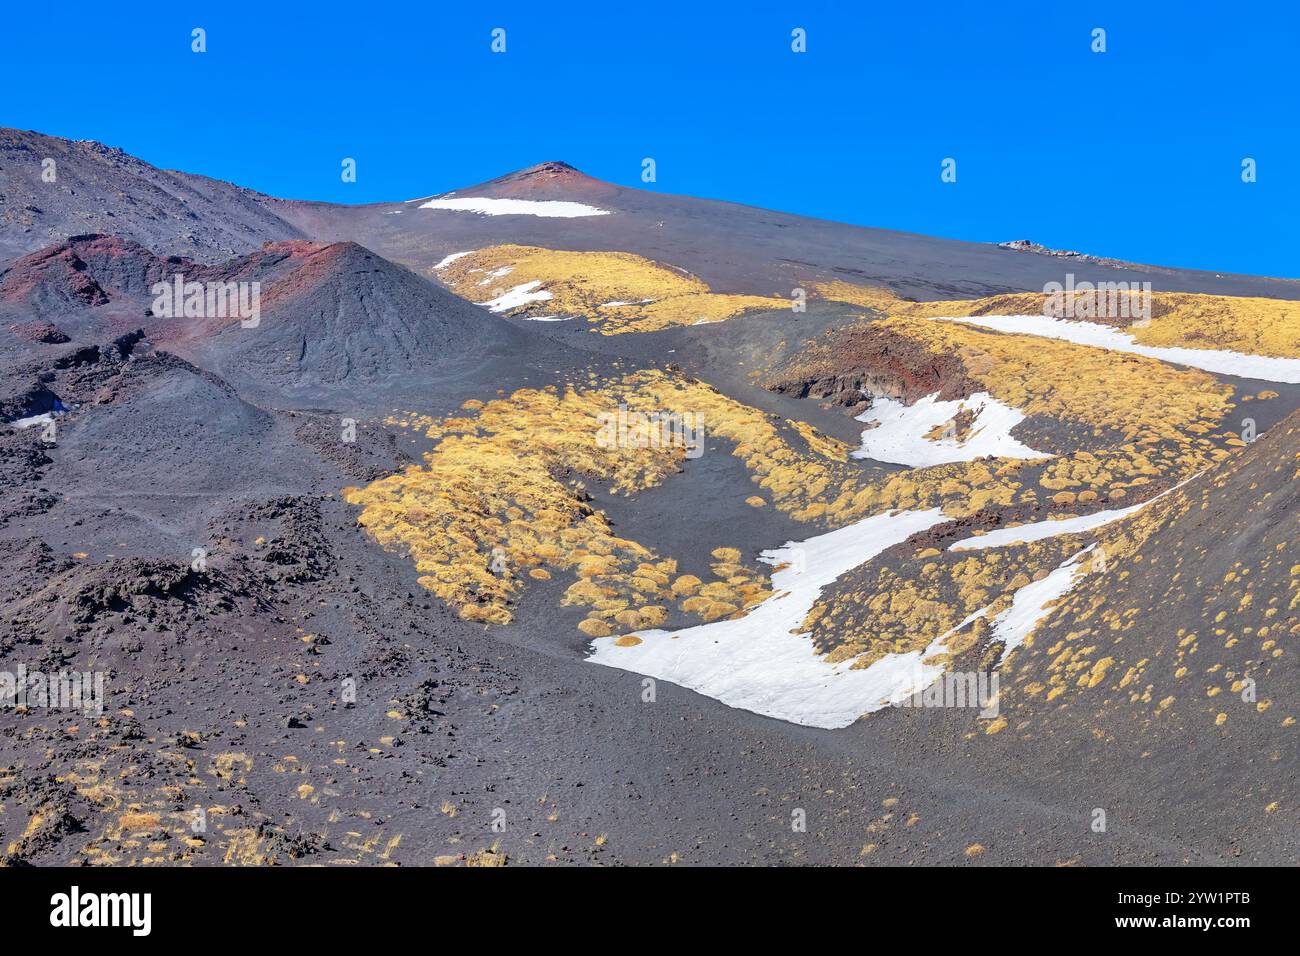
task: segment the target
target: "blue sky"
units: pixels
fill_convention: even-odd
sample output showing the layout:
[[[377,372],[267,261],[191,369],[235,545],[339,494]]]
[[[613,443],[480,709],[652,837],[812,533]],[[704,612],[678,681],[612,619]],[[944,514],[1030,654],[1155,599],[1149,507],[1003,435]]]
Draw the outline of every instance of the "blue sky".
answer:
[[[471,184],[546,159],[563,159],[599,178],[639,186],[642,158],[656,159],[660,191],[711,197],[855,223],[979,241],[1031,238],[1049,245],[1159,264],[1300,277],[1300,95],[1294,73],[1300,50],[1300,3],[1177,2],[829,3],[646,4],[339,3],[326,1],[288,8],[270,3],[10,5],[0,29],[0,124],[107,142],[160,166],[204,173],[277,195],[344,202],[408,199]],[[207,29],[208,53],[190,52],[193,27]],[[341,158],[357,159],[357,183],[340,181]],[[793,27],[807,30],[807,53],[789,50]],[[957,159],[957,183],[940,182],[941,161]],[[1241,183],[1241,161],[1257,160],[1258,182]],[[489,51],[494,27],[506,29],[506,54]],[[1106,29],[1107,52],[1089,50],[1095,27]]]

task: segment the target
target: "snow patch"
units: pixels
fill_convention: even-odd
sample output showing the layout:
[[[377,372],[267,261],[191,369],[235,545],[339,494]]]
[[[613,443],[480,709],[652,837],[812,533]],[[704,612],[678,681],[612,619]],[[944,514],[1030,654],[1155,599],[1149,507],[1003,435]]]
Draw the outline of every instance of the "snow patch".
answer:
[[[964,399],[940,402],[937,393],[922,398],[910,406],[884,396],[873,396],[873,406],[856,419],[865,422],[879,422],[877,426],[862,432],[862,444],[853,457],[920,467],[960,461],[971,461],[984,456],[1029,459],[1047,458],[1052,456],[1035,450],[1013,438],[1009,432],[1025,418],[1022,412],[981,392]],[[951,421],[958,412],[972,412],[975,417],[962,440],[954,436],[930,440],[924,437],[933,429]]]
[[[440,270],[446,267],[455,261],[461,258],[471,254],[474,250],[469,251],[454,253],[447,256],[434,266],[434,270]]]
[[[1006,528],[1000,528],[984,534],[965,538],[951,544],[947,550],[955,551],[978,550],[1040,540],[1065,534],[1080,533],[1098,528],[1127,517],[1143,509],[1198,477],[1199,473],[1147,500],[1124,509],[1103,510],[1091,514],[1056,520],[1047,520]]]
[[[741,709],[800,724],[824,728],[844,728],[863,715],[913,693],[920,675],[929,683],[939,671],[921,666],[924,658],[934,653],[934,642],[926,650],[888,656],[867,668],[852,670],[851,661],[832,664],[819,655],[809,635],[797,631],[825,588],[841,575],[912,535],[947,520],[939,509],[873,516],[832,532],[763,552],[760,559],[773,565],[788,564],[772,574],[773,595],[739,619],[717,621],[669,632],[661,629],[636,632],[642,643],[632,647],[618,647],[613,637],[594,640],[589,661],[669,681]]]
[[[1003,659],[1022,644],[1025,639],[1048,614],[1050,605],[1068,593],[1082,576],[1083,569],[1079,564],[1079,560],[1094,549],[1096,545],[1089,545],[1064,562],[1045,577],[1017,590],[1013,596],[1012,605],[993,619],[991,639],[1004,641]]]
[[[730,706],[802,725],[831,729],[847,727],[861,716],[901,702],[927,688],[945,673],[946,663],[925,663],[946,651],[947,640],[989,611],[983,607],[928,643],[924,650],[888,655],[861,669],[852,669],[852,660],[834,664],[819,656],[809,635],[797,631],[825,588],[838,577],[913,535],[946,520],[940,509],[873,516],[832,532],[761,553],[760,559],[771,564],[788,564],[772,574],[773,595],[741,618],[698,625],[677,631],[653,630],[635,632],[642,642],[632,647],[618,647],[616,637],[594,639],[588,661],[676,683]],[[1003,642],[1002,659],[1021,645],[1050,611],[1052,605],[1071,591],[1088,572],[1081,560],[1096,548],[1090,544],[1042,578],[1015,591],[1011,606],[991,619],[991,639]]]
[[[501,295],[495,298],[479,304],[496,313],[502,312],[534,302],[550,300],[553,296],[550,292],[539,288],[541,284],[540,280],[534,280],[514,287]]]
[[[491,284],[493,279],[503,277],[513,272],[513,266],[504,266],[489,273],[488,277],[481,280],[476,285],[483,286]]]
[[[1039,315],[997,316],[935,317],[939,321],[962,322],[1001,332],[1028,334],[1139,355],[1171,363],[1183,365],[1214,373],[1292,384],[1300,383],[1300,360],[1253,355],[1224,350],[1150,346],[1138,344],[1130,333],[1092,322],[1068,320]]]
[[[1000,528],[987,533],[962,539],[950,545],[948,551],[970,551],[1036,541],[1061,535],[1089,531],[1122,519],[1145,507],[1149,501],[1123,509],[1098,511],[1092,514],[1057,520],[1048,520],[1007,528]]]
[[[20,429],[25,429],[33,426],[46,424],[54,421],[54,417],[53,413],[49,412],[17,419],[4,423],[6,425]]]
[[[423,203],[417,208],[471,212],[483,215],[529,215],[546,218],[572,218],[610,215],[609,211],[581,203],[568,201],[511,199],[480,197],[438,198]]]

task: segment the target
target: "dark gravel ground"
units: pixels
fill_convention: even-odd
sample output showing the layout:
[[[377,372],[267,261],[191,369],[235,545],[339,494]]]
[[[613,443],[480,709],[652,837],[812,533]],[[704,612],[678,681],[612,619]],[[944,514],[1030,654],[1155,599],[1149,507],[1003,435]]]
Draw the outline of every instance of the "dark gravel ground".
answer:
[[[428,864],[494,848],[514,863],[1082,863],[1293,862],[1296,844],[1288,834],[1251,832],[1212,793],[1190,803],[1161,785],[1159,772],[1087,760],[1091,740],[1062,723],[1047,753],[969,741],[970,719],[949,713],[887,710],[841,732],[803,728],[733,709],[661,681],[647,704],[640,676],[585,663],[575,617],[540,586],[523,603],[516,623],[490,632],[455,618],[418,586],[410,563],[371,544],[337,490],[403,465],[409,453],[383,429],[363,423],[354,446],[335,441],[331,415],[257,410],[184,365],[143,357],[114,402],[76,412],[36,480],[54,502],[40,514],[11,514],[4,526],[6,589],[0,643],[4,659],[47,668],[89,660],[110,671],[104,722],[51,712],[0,715],[1,832],[11,862],[256,860]],[[735,515],[752,484],[726,448],[714,448],[665,485],[632,499],[600,500],[615,522],[703,567],[718,535],[749,553],[808,533],[773,510]],[[777,413],[846,420],[841,413],[755,389],[717,347],[697,369],[741,400],[763,398]],[[549,360],[546,369],[516,369],[515,382],[535,384],[565,367]],[[187,827],[193,806],[208,807],[208,828],[200,844]],[[1091,833],[1089,812],[1110,807],[1110,831]],[[208,551],[206,571],[186,568],[193,547]],[[212,432],[191,426],[200,420],[242,424]],[[344,704],[344,678],[356,681],[356,704]],[[562,349],[547,359],[568,357],[584,369],[588,360]],[[792,813],[806,814],[807,831],[792,830]],[[135,455],[108,456],[108,447],[137,447]],[[136,404],[153,395],[148,416]]]

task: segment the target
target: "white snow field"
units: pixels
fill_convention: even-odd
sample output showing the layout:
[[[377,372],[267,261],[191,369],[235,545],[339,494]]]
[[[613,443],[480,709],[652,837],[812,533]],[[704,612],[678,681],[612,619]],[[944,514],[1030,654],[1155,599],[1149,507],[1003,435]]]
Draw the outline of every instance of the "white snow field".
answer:
[[[962,322],[1001,332],[1033,335],[1134,354],[1215,373],[1290,384],[1300,383],[1300,360],[1244,354],[1226,350],[1196,349],[1181,347],[1158,347],[1138,344],[1130,333],[1092,322],[1067,320],[1040,315],[1009,316],[984,315],[980,316],[936,317],[936,321]]]
[[[789,561],[789,566],[772,574],[773,595],[740,619],[715,621],[675,631],[656,630],[638,631],[639,646],[619,647],[615,637],[595,639],[589,661],[676,683],[737,708],[808,726],[831,728],[846,727],[862,715],[914,693],[917,674],[925,674],[927,683],[941,672],[941,668],[922,668],[921,662],[932,650],[891,655],[864,669],[851,670],[851,662],[831,664],[818,654],[810,637],[796,632],[826,586],[844,573],[912,535],[946,520],[938,509],[874,516],[832,532],[763,552],[760,559],[775,566]]]
[[[1000,528],[984,534],[965,538],[951,544],[947,550],[964,551],[979,550],[1035,541],[1066,534],[1078,533],[1098,528],[1126,517],[1140,510],[1154,499],[1123,509],[1097,511],[1091,514],[1056,520],[1047,520],[1006,528]]]
[[[971,461],[984,456],[1031,459],[1052,457],[1019,442],[1009,432],[1024,419],[1023,413],[981,392],[961,400],[939,401],[937,393],[920,399],[910,406],[884,396],[873,396],[873,406],[856,419],[865,423],[878,422],[876,426],[863,431],[861,448],[852,453],[854,457],[919,467],[962,461]],[[954,437],[931,440],[925,437],[931,430],[950,421],[961,411],[974,412],[975,419],[961,442]]]
[[[418,208],[468,212],[484,215],[528,215],[545,218],[573,218],[610,215],[609,211],[578,202],[555,200],[537,200],[477,197],[431,199],[421,204]]]

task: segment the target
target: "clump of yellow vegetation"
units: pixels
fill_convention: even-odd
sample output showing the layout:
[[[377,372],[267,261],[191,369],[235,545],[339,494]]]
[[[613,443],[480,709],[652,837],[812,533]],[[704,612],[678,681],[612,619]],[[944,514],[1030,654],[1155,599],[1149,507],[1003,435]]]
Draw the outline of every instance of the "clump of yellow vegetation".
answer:
[[[660,441],[647,420],[628,414],[628,434],[616,443],[601,439],[620,404],[632,412],[672,412],[690,416],[737,442],[748,434],[763,446],[788,450],[763,414],[726,398],[704,384],[652,370],[582,388],[522,389],[501,400],[466,403],[468,415],[428,423],[426,434],[438,442],[422,463],[360,489],[345,489],[346,500],[363,508],[358,520],[381,545],[409,554],[421,575],[419,581],[468,619],[503,625],[513,619],[510,607],[527,580],[548,580],[554,570],[570,572],[576,580],[564,591],[563,604],[589,608],[581,629],[591,637],[664,624],[670,604],[708,621],[740,612],[766,596],[763,576],[744,567],[738,550],[725,548],[714,551],[713,582],[678,573],[677,562],[615,533],[604,514],[590,505],[587,481],[601,482],[613,493],[630,494],[658,484],[683,466],[685,446]]]
[[[883,313],[896,315],[909,314],[907,310],[917,307],[920,304],[902,298],[885,286],[863,286],[840,280],[827,281],[810,283],[810,287],[815,295],[821,298],[856,305]]]
[[[824,434],[810,424],[799,420],[787,419],[787,423],[804,439],[810,450],[824,457],[843,462],[847,460],[851,450],[850,446],[840,440]]]
[[[802,423],[782,424],[694,379],[648,370],[578,388],[523,389],[498,400],[466,403],[466,415],[439,422],[417,416],[393,420],[417,422],[437,444],[422,463],[360,489],[345,489],[346,500],[363,508],[358,520],[381,545],[410,555],[421,575],[420,582],[468,619],[503,625],[512,619],[511,605],[527,580],[547,580],[555,570],[571,572],[576,579],[564,592],[563,603],[589,609],[581,630],[592,638],[663,624],[671,604],[706,621],[741,613],[768,595],[762,576],[744,568],[733,548],[714,552],[713,582],[678,573],[677,562],[613,532],[604,514],[589,505],[586,481],[600,481],[614,493],[631,494],[657,484],[683,466],[685,448],[639,440],[640,419],[629,415],[633,433],[623,447],[601,447],[602,418],[624,404],[630,411],[673,412],[702,422],[709,436],[726,442],[773,505],[801,521],[832,527],[881,511],[948,503],[958,511],[994,502],[1009,503],[1017,487],[981,462],[927,469],[921,479],[899,474],[874,482],[845,462],[847,448]],[[801,452],[794,445],[800,438],[809,448]]]
[[[679,467],[686,450],[681,447],[599,447],[600,415],[636,399],[634,389],[584,391],[528,388],[468,410],[470,414],[430,425],[427,433],[439,442],[422,463],[360,489],[347,489],[347,500],[364,508],[358,520],[383,546],[406,552],[415,562],[422,583],[468,619],[501,624],[512,619],[508,606],[530,570],[548,566],[570,570],[596,588],[601,580],[623,575],[654,558],[649,549],[615,534],[605,516],[588,504],[583,477],[601,481],[618,493],[649,487]]]
[[[1231,350],[1242,353],[1289,358],[1300,356],[1300,301],[1255,297],[1239,297],[1193,293],[1153,292],[1150,297],[1151,313],[1149,321],[1140,317],[1141,304],[1135,295],[1118,294],[1113,304],[1123,318],[1084,318],[1089,304],[1098,314],[1102,303],[1110,305],[1109,294],[1099,294],[1094,301],[1086,293],[1076,296],[1074,318],[1128,327],[1136,342],[1149,346]],[[812,284],[813,291],[822,298],[863,306],[889,315],[916,318],[992,315],[1043,315],[1050,296],[1040,293],[1003,294],[965,300],[905,301],[885,287],[866,287],[837,280]]]
[[[1259,297],[1236,297],[1182,293],[1156,293],[1151,323],[1134,329],[1135,340],[1149,346],[1175,346],[1193,348],[1226,349],[1244,353],[1289,358],[1300,356],[1300,303]]]
[[[495,245],[463,256],[433,273],[459,295],[477,302],[488,301],[519,285],[536,282],[551,298],[518,306],[505,314],[517,316],[555,315],[584,318],[605,335],[654,331],[672,327],[721,322],[751,310],[789,308],[789,300],[777,297],[713,293],[704,281],[680,269],[625,252],[576,252],[517,245]]]

